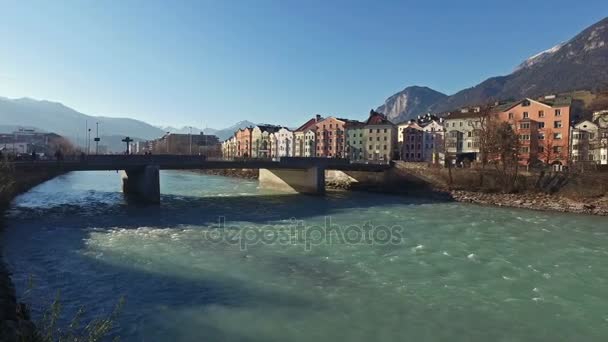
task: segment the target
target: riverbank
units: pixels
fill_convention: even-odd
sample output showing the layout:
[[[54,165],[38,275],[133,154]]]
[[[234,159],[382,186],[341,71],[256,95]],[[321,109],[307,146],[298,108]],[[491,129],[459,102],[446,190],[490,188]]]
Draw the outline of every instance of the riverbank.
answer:
[[[520,208],[535,210],[562,212],[593,215],[608,216],[608,197],[590,198],[577,200],[557,195],[551,195],[539,193],[518,193],[514,194],[492,193],[485,193],[459,190],[455,190],[450,192],[451,197],[456,201],[460,202],[503,207]]]
[[[34,325],[31,321],[25,305],[17,302],[15,291],[9,272],[3,259],[3,252],[2,245],[0,245],[0,341],[33,341],[36,329]],[[1,229],[5,211],[9,206],[11,201],[20,194],[58,175],[44,172],[36,172],[16,175],[8,166],[4,165],[0,169],[0,178],[1,182],[0,193],[0,229]]]
[[[453,201],[503,207],[521,208],[533,210],[562,212],[592,215],[608,216],[608,196],[600,196],[585,198],[570,198],[559,193],[555,194],[548,194],[539,192],[507,193],[459,190],[449,190],[444,182],[439,181],[439,177],[432,177],[432,173],[425,170],[425,177],[428,187],[386,186],[375,184],[362,184],[343,179],[330,178],[326,182],[326,188],[331,190],[354,191],[361,191],[422,197],[445,201]],[[197,173],[208,174],[247,179],[257,179],[259,170],[239,169],[230,169],[228,170],[196,170]]]

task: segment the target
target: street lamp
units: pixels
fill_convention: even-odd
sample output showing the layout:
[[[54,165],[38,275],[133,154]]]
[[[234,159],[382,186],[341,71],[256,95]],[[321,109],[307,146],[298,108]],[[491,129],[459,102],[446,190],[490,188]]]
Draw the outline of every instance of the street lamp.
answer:
[[[96,136],[94,140],[96,144],[96,150],[95,148],[96,155],[99,154],[98,148],[100,139],[99,136],[99,122],[96,122]]]
[[[128,136],[121,140],[121,141],[126,143],[126,154],[129,155],[130,153],[130,143],[134,140],[129,137]]]

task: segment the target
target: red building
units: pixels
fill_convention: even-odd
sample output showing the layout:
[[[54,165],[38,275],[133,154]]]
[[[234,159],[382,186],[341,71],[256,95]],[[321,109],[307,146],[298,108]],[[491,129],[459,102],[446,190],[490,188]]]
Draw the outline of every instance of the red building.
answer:
[[[252,130],[251,126],[246,128],[240,129],[236,131],[235,135],[237,147],[237,157],[251,157],[252,147]]]
[[[344,136],[345,129],[345,125],[348,120],[331,117],[329,117],[316,123],[316,156],[318,157],[345,158],[345,134]]]

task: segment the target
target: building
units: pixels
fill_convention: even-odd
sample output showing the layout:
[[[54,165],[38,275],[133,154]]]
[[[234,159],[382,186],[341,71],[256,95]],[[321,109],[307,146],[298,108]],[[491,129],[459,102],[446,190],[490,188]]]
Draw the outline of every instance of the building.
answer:
[[[237,156],[237,145],[236,138],[237,137],[233,136],[229,138],[222,142],[222,157],[227,159],[234,158]]]
[[[294,131],[294,156],[299,157],[315,157],[314,148],[315,148],[316,124],[322,120],[322,116],[317,114],[315,117],[309,120],[301,126]]]
[[[570,127],[570,116],[572,101],[571,97],[558,97],[551,95],[539,100],[535,100],[528,98],[515,102],[497,107],[494,111],[498,114],[499,120],[510,123],[519,137],[520,143],[520,163],[527,165],[542,163],[548,165],[567,165],[569,157]]]
[[[437,165],[444,165],[445,161],[445,152],[444,135],[445,129],[442,123],[442,118],[428,122],[423,128],[424,133],[423,136],[423,157],[425,162]]]
[[[353,120],[349,120],[345,125],[345,135],[346,139],[345,148],[345,156],[352,161],[364,161],[365,159],[366,132],[365,127],[365,123]]]
[[[479,140],[480,112],[473,109],[468,111],[459,111],[447,113],[444,120],[444,141],[446,157],[450,157],[453,163],[459,164],[463,162],[472,162],[477,160],[479,155]]]
[[[414,121],[398,125],[399,135],[402,140],[398,145],[400,146],[400,159],[409,162],[420,162],[424,161],[424,152],[423,148],[424,130],[418,123]]]
[[[275,142],[276,152],[276,157],[294,157],[294,135],[292,131],[282,126],[278,131],[274,133],[275,138]]]
[[[571,127],[571,151],[570,149],[571,161],[574,164],[597,164],[604,165],[608,164],[608,110],[593,113],[592,120],[584,120]]]
[[[387,119],[385,115],[371,110],[368,118],[365,124],[366,135],[367,135],[365,158],[369,161],[381,161],[386,162],[398,158],[397,141],[397,127]]]
[[[236,157],[241,157],[246,158],[251,157],[252,147],[252,135],[253,127],[247,127],[239,129],[235,132],[236,148]]]
[[[176,154],[185,155],[189,154],[198,155],[203,155],[216,157],[221,155],[221,145],[217,136],[213,135],[207,135],[202,133],[198,134],[187,134],[169,133],[158,139],[145,142],[134,142],[131,150],[136,153],[140,153],[151,152],[155,154]]]
[[[315,138],[316,154],[317,157],[337,158],[343,158],[345,155],[345,139],[344,137],[345,125],[348,120],[333,117],[329,117],[320,121],[315,124],[316,130],[316,140]]]
[[[252,144],[251,157],[256,158],[270,158],[271,154],[271,143],[270,134],[278,131],[282,127],[273,125],[258,125],[253,128],[251,134]]]
[[[585,120],[578,123],[571,127],[571,152],[570,150],[571,162],[574,164],[583,164],[581,163],[596,164],[601,160],[600,153],[598,126],[590,120]]]

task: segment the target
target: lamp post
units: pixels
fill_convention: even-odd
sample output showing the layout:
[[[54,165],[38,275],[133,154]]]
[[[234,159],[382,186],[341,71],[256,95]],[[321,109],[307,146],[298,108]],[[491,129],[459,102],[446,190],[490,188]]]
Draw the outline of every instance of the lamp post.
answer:
[[[166,140],[166,153],[169,154],[169,136],[170,132],[168,131],[167,130],[165,138]]]
[[[130,153],[130,143],[134,140],[129,137],[128,136],[121,140],[121,141],[126,143],[126,154],[129,155]]]
[[[90,140],[91,132],[91,128],[88,128],[87,137],[87,155],[91,154],[90,153]]]
[[[189,126],[189,154],[192,155],[192,128],[193,127]]]
[[[94,140],[96,144],[95,153],[97,156],[99,153],[99,152],[98,148],[100,139],[99,136],[99,122],[96,122],[96,136]]]

